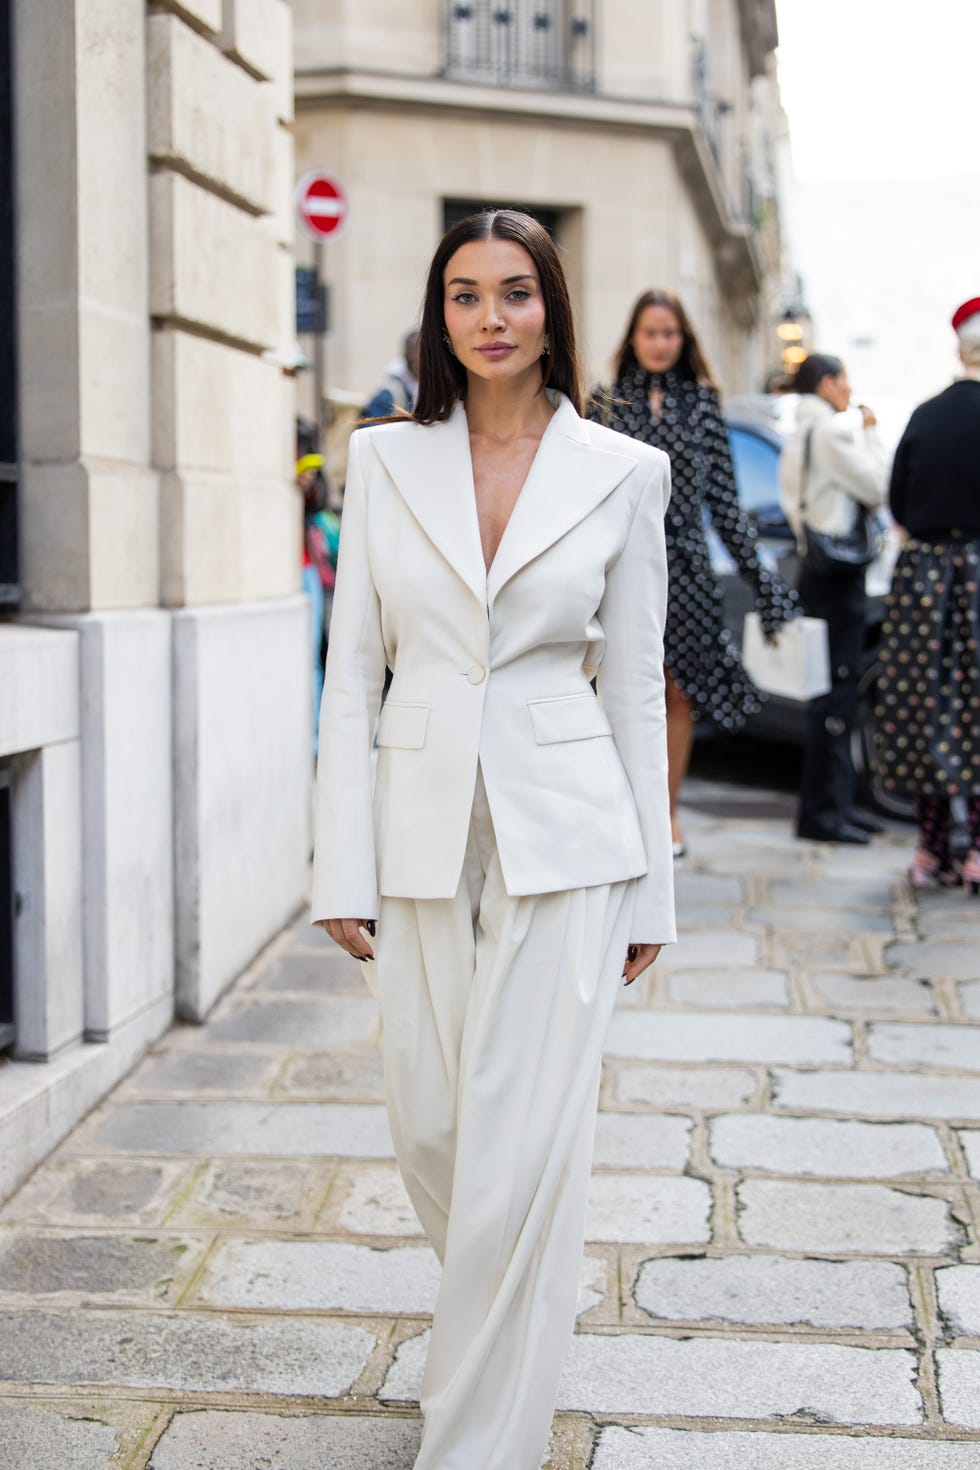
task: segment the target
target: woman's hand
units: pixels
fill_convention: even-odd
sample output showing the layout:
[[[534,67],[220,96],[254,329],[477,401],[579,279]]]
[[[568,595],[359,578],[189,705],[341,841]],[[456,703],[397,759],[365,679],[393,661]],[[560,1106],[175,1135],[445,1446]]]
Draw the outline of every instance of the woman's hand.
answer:
[[[622,973],[627,986],[633,982],[642,972],[653,964],[659,955],[662,946],[658,944],[639,944],[629,944],[627,951],[626,962]]]
[[[331,939],[349,954],[362,962],[374,958],[374,952],[371,946],[364,938],[360,931],[364,929],[373,937],[375,933],[375,921],[371,919],[327,919],[316,921],[317,925],[325,930]]]

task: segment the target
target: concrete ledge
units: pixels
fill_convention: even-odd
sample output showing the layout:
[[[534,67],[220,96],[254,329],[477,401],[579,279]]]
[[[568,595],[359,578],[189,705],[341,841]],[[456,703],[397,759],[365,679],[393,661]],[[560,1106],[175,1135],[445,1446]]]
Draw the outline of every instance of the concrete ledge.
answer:
[[[0,688],[5,692],[0,707],[0,757],[36,749],[41,746],[78,737],[80,728],[78,660],[79,656],[78,635],[72,631],[48,629],[27,624],[0,624]]]

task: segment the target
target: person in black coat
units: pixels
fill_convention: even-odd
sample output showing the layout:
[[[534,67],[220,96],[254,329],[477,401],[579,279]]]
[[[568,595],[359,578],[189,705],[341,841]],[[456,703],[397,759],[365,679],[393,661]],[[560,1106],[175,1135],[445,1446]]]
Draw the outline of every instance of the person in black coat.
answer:
[[[907,537],[898,561],[889,594],[882,637],[876,715],[877,758],[886,788],[914,796],[919,838],[910,876],[915,887],[967,885],[974,894],[980,889],[980,509],[980,296],[963,304],[954,315],[964,376],[914,411],[896,452],[889,495],[891,511]],[[966,803],[971,848],[961,869],[950,849],[951,798],[962,797]]]

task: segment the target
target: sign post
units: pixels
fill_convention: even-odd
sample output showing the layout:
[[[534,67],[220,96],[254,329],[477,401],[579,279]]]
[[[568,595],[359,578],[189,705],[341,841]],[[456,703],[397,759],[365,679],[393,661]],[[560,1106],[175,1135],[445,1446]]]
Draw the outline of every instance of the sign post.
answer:
[[[314,371],[315,417],[318,438],[322,426],[324,393],[326,385],[325,335],[327,324],[325,317],[326,288],[324,278],[324,242],[340,233],[347,220],[348,208],[346,196],[340,183],[334,176],[318,170],[307,172],[297,183],[294,198],[300,225],[314,243],[313,291],[320,308],[314,336]]]

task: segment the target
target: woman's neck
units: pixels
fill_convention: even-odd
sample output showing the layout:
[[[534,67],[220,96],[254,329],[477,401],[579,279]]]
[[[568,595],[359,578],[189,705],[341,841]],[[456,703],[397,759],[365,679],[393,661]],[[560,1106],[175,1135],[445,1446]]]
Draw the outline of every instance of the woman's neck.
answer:
[[[541,387],[540,377],[536,383],[520,379],[492,382],[469,374],[465,407],[470,434],[485,434],[497,439],[508,440],[542,433],[555,412],[553,405]]]

